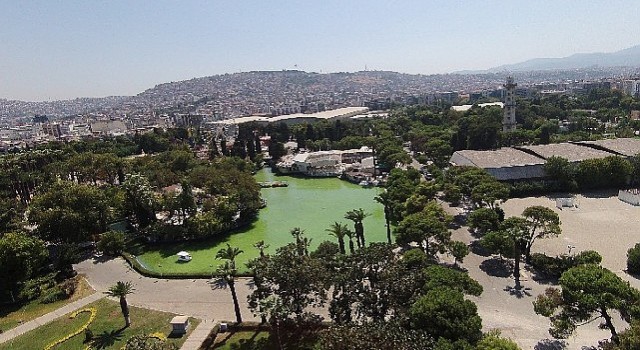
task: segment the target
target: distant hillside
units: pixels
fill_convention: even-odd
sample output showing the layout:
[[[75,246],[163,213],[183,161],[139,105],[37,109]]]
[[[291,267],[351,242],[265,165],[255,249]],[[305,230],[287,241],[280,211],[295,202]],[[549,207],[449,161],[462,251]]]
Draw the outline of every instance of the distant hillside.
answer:
[[[561,58],[537,58],[518,63],[502,65],[483,71],[462,71],[456,73],[465,74],[472,74],[509,71],[513,72],[518,71],[560,70],[581,68],[594,67],[617,67],[622,66],[635,67],[640,66],[640,44],[629,48],[614,52],[608,53],[580,53]]]

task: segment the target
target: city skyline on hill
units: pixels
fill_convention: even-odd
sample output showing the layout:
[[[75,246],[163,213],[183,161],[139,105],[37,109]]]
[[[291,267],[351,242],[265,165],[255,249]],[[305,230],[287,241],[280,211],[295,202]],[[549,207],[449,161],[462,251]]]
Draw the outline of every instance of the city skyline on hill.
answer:
[[[30,101],[41,101],[119,95],[135,95],[158,84],[241,71],[295,69],[312,72],[333,72],[370,70],[393,71],[412,74],[434,74],[465,70],[481,70],[540,57],[566,57],[578,53],[613,52],[637,45],[640,29],[633,25],[640,3],[632,1],[597,2],[517,1],[488,1],[480,3],[468,1],[390,2],[384,1],[262,2],[256,1],[228,4],[192,1],[181,2],[119,1],[104,3],[66,1],[53,3],[46,1],[20,2],[0,1],[0,39],[4,43],[0,55],[0,98]]]

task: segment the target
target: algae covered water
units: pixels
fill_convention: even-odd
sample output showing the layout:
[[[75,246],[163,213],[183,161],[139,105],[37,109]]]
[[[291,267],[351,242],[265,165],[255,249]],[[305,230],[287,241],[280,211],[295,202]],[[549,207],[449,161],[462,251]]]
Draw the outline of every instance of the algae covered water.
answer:
[[[312,239],[310,250],[315,249],[324,239],[338,243],[326,230],[335,221],[346,224],[353,230],[353,223],[343,217],[348,210],[361,208],[371,215],[363,221],[367,243],[377,241],[386,241],[386,231],[384,219],[383,207],[374,200],[381,190],[377,188],[366,188],[335,178],[303,178],[287,176],[276,176],[268,169],[262,169],[255,175],[257,182],[282,181],[287,183],[289,187],[265,188],[261,190],[262,198],[266,200],[268,206],[260,210],[258,218],[252,225],[239,232],[207,241],[187,242],[155,249],[151,247],[137,258],[148,268],[161,272],[192,273],[210,273],[222,262],[215,259],[216,252],[227,244],[241,249],[245,252],[237,257],[238,270],[245,270],[244,264],[259,254],[253,243],[263,240],[270,246],[265,252],[273,253],[277,248],[294,241],[289,231],[296,227],[303,229],[307,237]],[[176,253],[181,250],[186,250],[193,256],[192,262],[178,264]]]

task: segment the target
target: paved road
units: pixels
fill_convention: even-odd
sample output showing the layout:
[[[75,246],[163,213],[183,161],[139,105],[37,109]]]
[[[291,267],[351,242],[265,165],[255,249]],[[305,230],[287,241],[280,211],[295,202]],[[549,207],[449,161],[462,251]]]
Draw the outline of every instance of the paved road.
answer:
[[[118,281],[131,281],[136,291],[127,298],[131,305],[191,316],[204,320],[234,320],[235,317],[231,295],[228,289],[218,286],[210,280],[202,279],[193,279],[179,280],[151,278],[142,276],[136,272],[120,257],[102,262],[91,259],[84,261],[74,267],[79,273],[86,275],[87,279],[92,287],[99,292],[105,291]],[[251,278],[239,278],[236,284],[236,288],[242,309],[243,320],[260,320],[253,316],[248,308],[247,297],[251,292]]]

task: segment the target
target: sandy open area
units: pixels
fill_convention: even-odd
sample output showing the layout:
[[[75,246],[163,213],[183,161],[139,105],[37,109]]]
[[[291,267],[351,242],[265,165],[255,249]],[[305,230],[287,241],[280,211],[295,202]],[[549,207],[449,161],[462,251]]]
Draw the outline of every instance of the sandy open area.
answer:
[[[640,281],[626,274],[626,251],[640,240],[640,208],[624,203],[617,198],[617,192],[597,192],[599,193],[576,195],[577,208],[556,209],[555,196],[517,199],[512,199],[501,205],[507,216],[520,215],[526,207],[536,205],[549,207],[559,214],[562,224],[562,233],[559,237],[535,241],[532,252],[544,252],[550,256],[568,252],[568,245],[574,246],[572,253],[584,250],[597,250],[603,257],[603,265],[631,283],[635,288],[640,288]],[[471,298],[477,302],[485,330],[500,328],[504,335],[517,341],[523,349],[580,349],[584,346],[597,345],[598,340],[609,338],[610,332],[598,329],[597,322],[580,327],[573,337],[561,342],[563,347],[548,334],[549,322],[546,318],[536,315],[533,310],[532,301],[547,288],[554,284],[535,282],[525,270],[522,284],[525,288],[524,293],[518,295],[511,293],[509,289],[514,285],[513,277],[494,271],[488,272],[487,267],[492,258],[471,253],[464,261],[463,266],[469,270],[470,275],[484,285],[484,292],[480,298]],[[474,239],[464,226],[454,232],[453,238],[470,244]],[[626,328],[626,324],[618,319],[615,323],[619,331]],[[447,208],[451,214],[461,213],[461,208]]]

